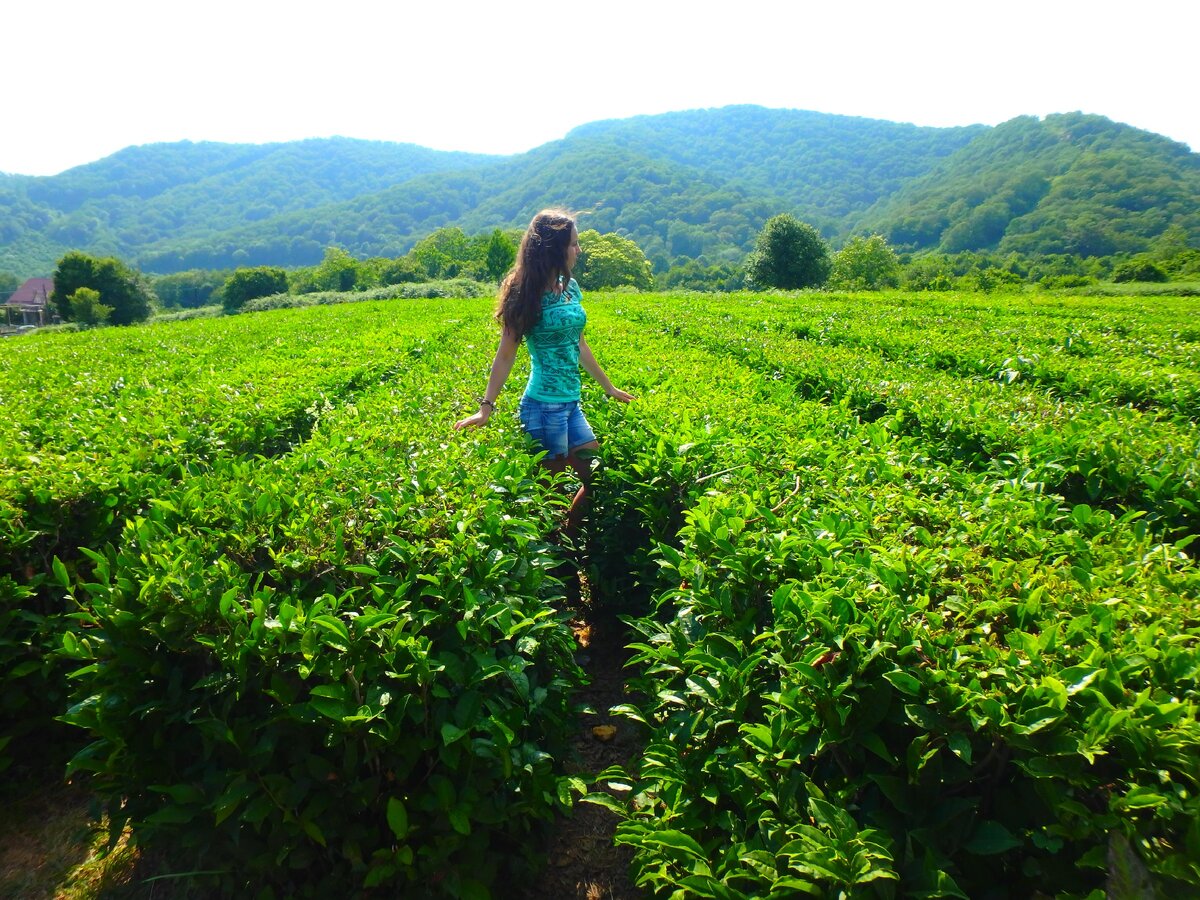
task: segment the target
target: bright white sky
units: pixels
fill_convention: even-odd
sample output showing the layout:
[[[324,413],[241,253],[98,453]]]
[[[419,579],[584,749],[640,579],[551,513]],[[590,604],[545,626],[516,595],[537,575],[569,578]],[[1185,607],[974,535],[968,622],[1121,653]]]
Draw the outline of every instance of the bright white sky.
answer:
[[[801,0],[568,0],[562,3],[459,0],[236,0],[5,0],[0,15],[0,172],[50,175],[136,144],[180,140],[260,143],[333,135],[414,143],[439,149],[509,154],[560,138],[574,126],[600,119],[747,103],[942,126],[1001,122],[1019,115],[1083,110],[1166,135],[1200,150],[1194,39],[1200,15],[1194,0],[986,0],[840,0],[817,4]]]

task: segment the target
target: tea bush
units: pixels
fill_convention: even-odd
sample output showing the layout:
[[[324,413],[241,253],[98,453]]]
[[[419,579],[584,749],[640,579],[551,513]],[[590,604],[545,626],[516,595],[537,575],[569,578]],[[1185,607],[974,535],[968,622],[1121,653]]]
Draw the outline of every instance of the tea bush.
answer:
[[[656,304],[632,315],[638,322],[769,374],[789,379],[804,398],[834,398],[868,420],[889,419],[894,430],[933,442],[942,457],[970,466],[988,466],[999,458],[1075,502],[1116,504],[1137,507],[1183,533],[1194,533],[1200,525],[1200,441],[1193,420],[1176,421],[1102,401],[1068,401],[1021,382],[1020,360],[1010,361],[997,377],[977,378],[946,374],[903,360],[888,360],[884,354],[839,346],[816,346],[793,337],[811,333],[812,325],[794,320],[789,333],[781,326],[789,314],[785,306],[773,318],[759,305],[739,329],[738,315],[721,306],[692,305],[684,315],[677,305]]]
[[[583,679],[573,660],[574,639],[556,607],[562,587],[550,571],[561,563],[543,539],[560,504],[535,477],[535,460],[518,445],[497,462],[485,447],[431,441],[426,410],[449,408],[463,389],[455,370],[460,354],[415,354],[388,382],[324,416],[308,441],[280,458],[224,462],[161,493],[103,552],[89,552],[95,574],[78,586],[79,628],[64,635],[64,650],[81,667],[72,675],[77,701],[65,718],[94,739],[71,763],[108,801],[114,829],[129,821],[141,844],[162,849],[213,880],[222,892],[325,896],[357,884],[457,896],[485,896],[490,883],[531,858],[530,830],[568,799],[560,762],[574,720],[569,696]]]
[[[301,311],[254,329],[241,320],[203,321],[150,326],[99,335],[72,334],[6,346],[0,365],[5,376],[0,435],[0,614],[5,626],[0,642],[0,682],[5,700],[0,708],[0,767],[59,763],[71,744],[49,721],[64,708],[64,671],[48,648],[57,647],[67,607],[53,585],[51,561],[57,558],[70,573],[88,562],[79,547],[96,549],[117,538],[125,521],[176,484],[224,459],[283,454],[305,439],[321,417],[375,383],[390,379],[427,345],[461,326],[447,308],[432,304],[399,322],[387,306],[362,306],[356,316],[338,319]]]
[[[634,424],[622,412],[606,448],[606,515],[649,539],[653,548],[630,554],[619,531],[598,560],[655,597],[653,615],[632,614],[636,696],[623,713],[649,729],[649,741],[632,774],[612,770],[600,782],[624,790],[627,802],[591,796],[625,816],[617,840],[634,847],[638,882],[656,894],[690,897],[825,895],[982,896],[997,885],[1018,894],[1082,895],[1148,881],[1186,894],[1200,884],[1200,721],[1200,623],[1194,614],[1200,575],[1186,552],[1191,535],[1163,537],[1181,521],[1122,507],[1120,484],[1101,482],[1097,506],[1071,502],[1035,475],[1046,466],[1031,449],[1017,461],[980,449],[965,457],[940,428],[909,428],[904,418],[875,415],[855,390],[872,391],[869,356],[853,376],[837,354],[814,354],[796,367],[765,311],[694,298],[672,304],[620,301],[621,315],[604,321],[602,358],[672,359],[671,375],[639,386],[650,397]],[[937,393],[912,392],[909,409],[924,422],[951,409]],[[1009,408],[972,410],[978,430],[1014,433]],[[1170,443],[1193,427],[1146,419],[1143,440]],[[915,320],[946,312],[944,308],[906,311]]]
[[[145,846],[165,847],[198,870],[219,870],[222,891],[253,892],[271,885],[284,896],[326,896],[352,885],[398,885],[461,896],[481,895],[500,869],[528,856],[531,824],[558,806],[564,786],[554,767],[573,719],[568,697],[581,678],[572,658],[573,637],[551,605],[559,588],[547,571],[557,563],[539,536],[548,523],[519,510],[543,511],[521,456],[488,466],[470,458],[420,459],[419,469],[384,451],[341,462],[315,453],[304,465],[254,475],[241,491],[228,482],[214,483],[212,495],[189,487],[176,512],[165,504],[128,525],[120,546],[97,559],[96,582],[86,585],[82,635],[67,637],[66,648],[86,669],[73,675],[83,698],[65,718],[96,738],[72,763],[109,801],[113,822],[129,821]],[[441,496],[441,483],[464,464],[504,492],[482,500]]]

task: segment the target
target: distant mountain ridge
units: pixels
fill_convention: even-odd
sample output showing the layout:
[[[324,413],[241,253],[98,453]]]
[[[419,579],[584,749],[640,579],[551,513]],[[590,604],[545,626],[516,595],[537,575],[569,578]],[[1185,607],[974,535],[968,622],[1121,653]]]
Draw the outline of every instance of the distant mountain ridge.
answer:
[[[5,269],[10,245],[42,242],[42,259],[73,249],[113,254],[137,263],[144,248],[164,238],[182,241],[286,213],[366,195],[428,173],[450,169],[464,171],[497,158],[483,155],[437,151],[413,145],[339,138],[256,145],[181,142],[127,148],[100,161],[46,177],[13,176],[8,182],[0,181],[0,269]]]
[[[1200,155],[1171,140],[1096,116],[1075,113],[1015,119],[995,127],[932,128],[811,112],[736,106],[590,123],[527,153],[505,156],[452,153],[409,145],[335,138],[262,145],[187,143],[136,146],[53,177],[0,176],[0,269],[22,276],[47,274],[67,249],[115,255],[155,273],[252,264],[306,265],[320,260],[326,246],[340,246],[358,256],[398,256],[435,228],[453,224],[470,231],[524,225],[539,207],[556,203],[584,211],[583,226],[625,234],[637,241],[659,268],[693,257],[709,262],[740,262],[767,217],[785,211],[812,223],[835,242],[860,231],[877,231],[907,249],[986,249],[1093,254],[1140,250],[1171,224],[1181,225],[1200,244]]]
[[[687,111],[596,122],[575,128],[565,139],[605,136],[639,148],[648,155],[709,172],[775,195],[811,212],[813,216],[838,220],[866,208],[875,198],[893,193],[901,184],[928,171],[930,165],[966,145],[975,137],[987,131],[986,126],[934,128],[803,111],[781,111],[752,106],[737,106],[716,110]],[[822,177],[815,182],[809,174],[820,172]]]
[[[882,201],[860,219],[860,227],[883,231],[896,243],[921,247],[936,246],[948,251],[990,248],[1004,251],[1099,255],[1138,250],[1173,222],[1188,229],[1194,241],[1200,234],[1200,155],[1165,137],[1092,116],[1066,114],[1012,119],[981,135],[968,146]]]

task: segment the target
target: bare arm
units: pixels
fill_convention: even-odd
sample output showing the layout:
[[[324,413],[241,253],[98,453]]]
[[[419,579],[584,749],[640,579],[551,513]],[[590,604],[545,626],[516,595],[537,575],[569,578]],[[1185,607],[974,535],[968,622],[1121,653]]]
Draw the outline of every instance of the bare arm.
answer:
[[[633,395],[614,387],[595,358],[582,333],[579,340],[579,359],[582,366],[601,386],[608,396],[626,403],[635,398]]]
[[[501,391],[513,366],[520,340],[506,328],[503,332],[493,361],[487,386],[483,398],[493,404]],[[471,416],[455,423],[454,428],[458,430],[468,427],[476,427],[484,425],[489,419],[494,407],[485,403],[481,403],[478,411]]]

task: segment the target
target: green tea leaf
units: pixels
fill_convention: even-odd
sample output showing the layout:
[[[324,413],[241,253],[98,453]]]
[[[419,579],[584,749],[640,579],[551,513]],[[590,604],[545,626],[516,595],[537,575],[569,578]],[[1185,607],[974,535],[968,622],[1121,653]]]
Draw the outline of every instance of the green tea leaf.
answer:
[[[450,810],[448,818],[453,829],[460,834],[465,836],[471,834],[471,822],[466,812],[460,808],[455,808]]]
[[[1116,799],[1115,806],[1120,809],[1142,809],[1160,806],[1168,801],[1168,797],[1156,790],[1145,786],[1134,786],[1121,797]]]
[[[442,724],[440,732],[444,745],[450,745],[466,736],[469,732],[451,723],[447,722]]]
[[[1003,853],[1021,846],[1022,842],[1000,823],[992,820],[987,820],[978,824],[972,832],[970,839],[964,845],[964,849],[971,853],[978,855],[993,855]]]
[[[895,670],[890,672],[884,673],[883,677],[901,692],[910,696],[917,696],[921,691],[921,681],[905,671]]]
[[[397,839],[403,840],[407,837],[409,829],[409,822],[407,810],[403,802],[394,796],[388,799],[386,811],[387,821],[390,829]]]
[[[55,578],[62,587],[69,591],[71,587],[71,580],[66,568],[56,554],[52,560],[52,567]]]
[[[310,820],[301,820],[301,826],[306,834],[322,847],[326,847],[326,839],[320,828],[315,823]]]
[[[662,830],[646,837],[646,842],[676,851],[680,854],[698,859],[708,859],[702,848],[695,840],[685,833],[675,830]]]

